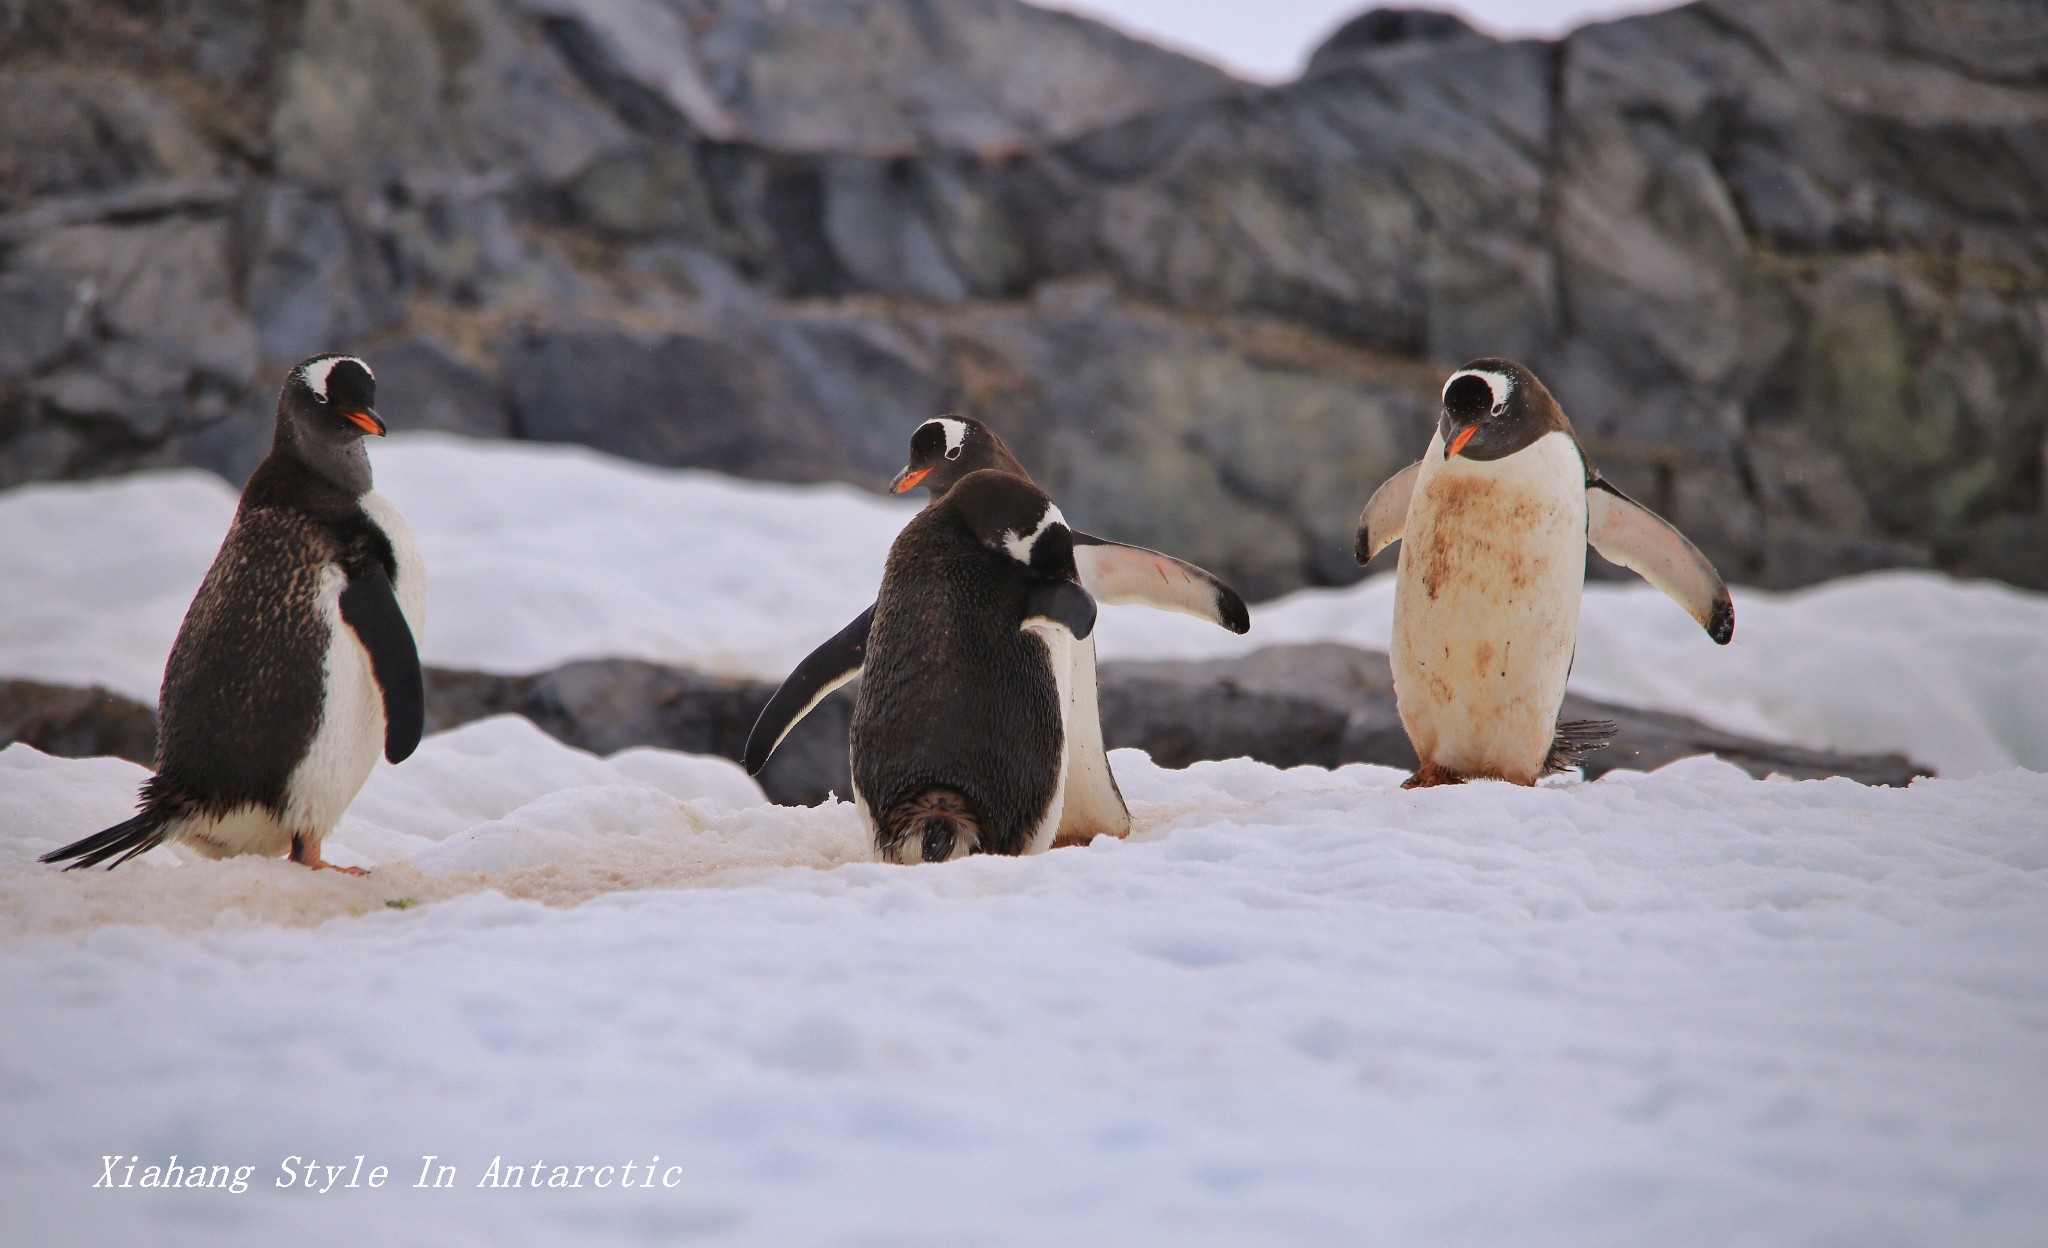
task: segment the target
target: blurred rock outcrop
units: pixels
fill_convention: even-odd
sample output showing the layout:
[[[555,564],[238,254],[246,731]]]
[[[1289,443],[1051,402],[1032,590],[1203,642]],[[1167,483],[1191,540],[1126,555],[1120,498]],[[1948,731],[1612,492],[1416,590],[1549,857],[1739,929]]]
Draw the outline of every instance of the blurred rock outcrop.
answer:
[[[98,686],[84,688],[0,677],[0,747],[19,741],[49,754],[65,757],[116,756],[149,765],[155,756],[155,714],[151,707]]]
[[[1710,0],[1545,41],[1495,41],[1440,13],[1380,10],[1342,26],[1296,82],[1259,89],[1081,19],[996,0],[0,0],[0,484],[194,462],[236,478],[261,456],[281,368],[316,349],[354,348],[378,367],[392,425],[583,443],[642,459],[786,480],[886,481],[918,420],[953,409],[1002,430],[1078,524],[1198,559],[1256,595],[1351,578],[1348,532],[1370,489],[1419,450],[1444,372],[1480,353],[1522,357],[1560,394],[1602,470],[1692,534],[1733,581],[1784,586],[1869,567],[1921,563],[2048,588],[2048,6],[2023,0]]]

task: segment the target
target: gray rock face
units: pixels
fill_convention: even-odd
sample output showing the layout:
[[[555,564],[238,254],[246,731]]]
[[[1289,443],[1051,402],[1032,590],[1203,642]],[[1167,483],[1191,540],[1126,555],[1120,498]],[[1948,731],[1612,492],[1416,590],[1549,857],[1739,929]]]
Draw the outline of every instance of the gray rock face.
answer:
[[[1426,9],[1378,8],[1367,11],[1344,23],[1313,52],[1306,67],[1305,75],[1317,74],[1378,53],[1396,44],[1427,43],[1482,38],[1464,19],[1450,12]]]
[[[1501,43],[1458,35],[1377,39],[1340,33],[1305,80],[1259,97],[1171,109],[1043,152],[1019,193],[1069,198],[1067,214],[1045,214],[1040,253],[1056,271],[1110,270],[1158,298],[1224,312],[1264,311],[1438,361],[1508,353],[1544,374],[1610,475],[1679,523],[1735,578],[1779,585],[1881,564],[1926,562],[2048,584],[2048,558],[2017,532],[2042,532],[2041,460],[2048,419],[2041,304],[2048,181],[2031,157],[2048,123],[2048,86],[2021,53],[2008,65],[1991,51],[2009,37],[2048,43],[2048,9],[2001,3],[1863,5],[1743,0],[1588,27],[1559,43]]]
[[[1124,305],[1103,293],[1055,290],[1031,305],[977,304],[948,311],[901,299],[766,310],[705,332],[702,320],[683,317],[628,333],[592,326],[524,329],[495,348],[520,437],[583,443],[650,462],[793,480],[849,479],[879,490],[902,465],[907,443],[905,412],[971,411],[994,424],[1076,523],[1121,540],[1169,548],[1212,567],[1229,567],[1244,593],[1270,593],[1348,574],[1358,481],[1378,482],[1408,461],[1401,431],[1426,422],[1434,380],[1400,361],[1274,328],[1259,333]]]
[[[356,0],[139,6],[120,0],[23,0],[0,25],[0,485],[183,461],[236,475],[259,457],[281,368],[314,349],[356,349],[392,375],[392,424],[585,443],[628,456],[788,480],[885,481],[916,422],[949,409],[990,420],[1082,523],[1196,558],[1258,593],[1351,579],[1347,532],[1369,490],[1424,443],[1436,385],[1463,358],[1512,354],[1547,378],[1603,471],[1693,535],[1732,580],[1783,586],[1873,567],[1920,563],[2048,587],[2048,166],[2048,7],[2009,0],[1716,0],[1583,29],[1558,42],[1491,40],[1443,13],[1370,12],[1339,28],[1298,82],[1260,90],[1082,20],[1004,0]]]
[[[510,404],[488,372],[462,357],[442,339],[428,332],[377,349],[375,365],[380,404],[395,412],[404,412],[408,428],[439,430],[479,438],[504,438],[512,434],[513,420]]]
[[[666,108],[697,133],[719,140],[743,140],[786,151],[902,155],[931,144],[996,153],[1073,134],[1163,106],[1215,95],[1236,85],[1219,70],[1136,41],[1090,21],[1008,0],[948,0],[943,4],[897,0],[673,0],[518,0],[592,73],[609,78],[613,95],[638,94],[643,108]]]

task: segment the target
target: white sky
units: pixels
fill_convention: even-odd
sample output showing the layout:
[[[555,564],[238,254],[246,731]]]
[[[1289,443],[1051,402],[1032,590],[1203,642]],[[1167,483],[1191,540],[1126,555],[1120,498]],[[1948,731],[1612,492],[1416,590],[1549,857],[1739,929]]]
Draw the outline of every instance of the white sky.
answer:
[[[1371,0],[1034,0],[1046,7],[1060,8],[1104,20],[1132,34],[1201,57],[1256,81],[1280,81],[1297,75],[1311,49],[1348,18],[1377,6]],[[1506,35],[1557,35],[1590,21],[1670,7],[1676,0],[1403,0],[1409,6],[1451,9],[1483,29]]]

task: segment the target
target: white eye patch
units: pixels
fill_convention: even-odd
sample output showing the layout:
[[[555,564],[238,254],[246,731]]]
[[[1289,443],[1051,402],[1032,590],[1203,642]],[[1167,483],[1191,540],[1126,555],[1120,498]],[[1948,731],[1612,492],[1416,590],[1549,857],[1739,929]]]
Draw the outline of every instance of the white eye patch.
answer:
[[[1010,555],[1020,563],[1030,565],[1036,544],[1053,525],[1065,526],[1064,518],[1057,507],[1049,504],[1034,529],[1027,533],[1013,530],[1005,532],[1003,539],[1004,546]]]
[[[926,423],[938,425],[942,430],[946,439],[945,458],[949,460],[957,460],[961,455],[968,432],[966,423],[957,419],[943,417],[934,419]]]
[[[301,370],[301,376],[308,388],[319,398],[324,401],[328,398],[327,387],[329,377],[334,367],[343,362],[351,362],[359,366],[374,380],[374,373],[364,361],[356,357],[337,355],[316,359],[305,364]]]
[[[1460,370],[1447,380],[1444,389],[1444,398],[1447,403],[1448,392],[1452,385],[1465,377],[1481,379],[1489,388],[1493,401],[1493,410],[1497,413],[1505,409],[1513,388],[1513,378],[1505,374],[1486,370]]]

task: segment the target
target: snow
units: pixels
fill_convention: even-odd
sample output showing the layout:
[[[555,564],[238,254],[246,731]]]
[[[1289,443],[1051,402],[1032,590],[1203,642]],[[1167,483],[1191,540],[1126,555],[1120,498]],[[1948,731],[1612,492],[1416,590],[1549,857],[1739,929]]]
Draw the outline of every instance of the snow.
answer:
[[[1589,588],[1577,678],[1581,688],[1826,744],[1912,749],[1952,775],[1900,789],[1752,777],[1712,758],[1527,790],[1491,783],[1405,793],[1387,768],[1278,770],[1241,759],[1168,772],[1132,750],[1111,755],[1137,824],[1130,841],[910,868],[873,863],[853,807],[777,808],[730,762],[640,748],[599,759],[503,716],[430,737],[404,766],[381,764],[325,849],[366,877],[154,851],[116,872],[55,872],[35,857],[129,813],[142,767],[0,750],[0,1244],[1010,1244],[2024,1245],[2048,1225],[2048,671],[2044,599],[1998,587],[1892,573],[1780,596],[1739,590],[1737,643],[1719,650],[1654,590]],[[374,449],[381,487],[413,521],[433,575],[432,662],[515,671],[617,652],[773,676],[866,604],[903,506],[842,489],[759,486],[621,465],[584,452],[405,437]],[[234,505],[218,482],[176,473],[0,494],[0,671],[152,693],[166,646]],[[1103,650],[1119,657],[1226,654],[1285,640],[1384,644],[1392,588],[1385,578],[1260,606],[1251,638],[1129,607],[1104,612]],[[177,1161],[246,1170],[246,1190],[93,1186]],[[478,1187],[494,1160],[574,1180],[581,1188]],[[415,1188],[426,1154],[457,1170],[450,1188]]]
[[[0,988],[16,1022],[0,1055],[0,1231],[12,1242],[297,1243],[1143,1244],[2023,1244],[2048,1220],[2048,779],[2026,771],[1884,791],[1841,781],[1757,781],[1714,759],[1528,791],[1492,783],[1408,793],[1387,768],[1277,770],[1241,760],[1165,772],[1131,750],[1112,757],[1138,822],[1130,842],[913,869],[868,863],[850,805],[791,810],[750,803],[729,772],[651,750],[600,761],[500,719],[429,739],[414,767],[382,768],[336,840],[374,873],[353,879],[252,859],[66,874],[33,867],[32,856],[124,812],[141,768],[0,752]],[[656,1155],[672,1188],[536,1191],[476,1187],[489,1165],[645,1166]],[[249,1190],[92,1190],[109,1155],[160,1165],[250,1165]],[[388,1167],[386,1188],[276,1189],[287,1157],[351,1166]],[[426,1153],[458,1168],[453,1189],[412,1189]]]
[[[413,525],[429,567],[431,621],[423,653],[435,665],[508,673],[534,672],[579,658],[626,656],[778,681],[808,651],[870,603],[890,540],[918,504],[838,486],[785,487],[630,464],[579,448],[479,442],[419,433],[373,447],[378,485]],[[1690,714],[1717,727],[1821,748],[1904,753],[1952,778],[2048,764],[2048,596],[1917,572],[1886,572],[1783,595],[1737,588],[1735,643],[1716,648],[1677,606],[1644,584],[1588,585],[1573,688],[1596,698]],[[36,485],[0,494],[0,582],[11,589],[0,619],[0,675],[105,686],[153,702],[171,639],[233,513],[234,492],[206,474],[172,471],[83,484]],[[1104,659],[1222,657],[1284,642],[1338,641],[1384,650],[1392,620],[1392,576],[1381,574],[1346,590],[1308,590],[1254,608],[1252,632],[1239,638],[1204,622],[1130,606],[1104,609],[1098,647]]]

